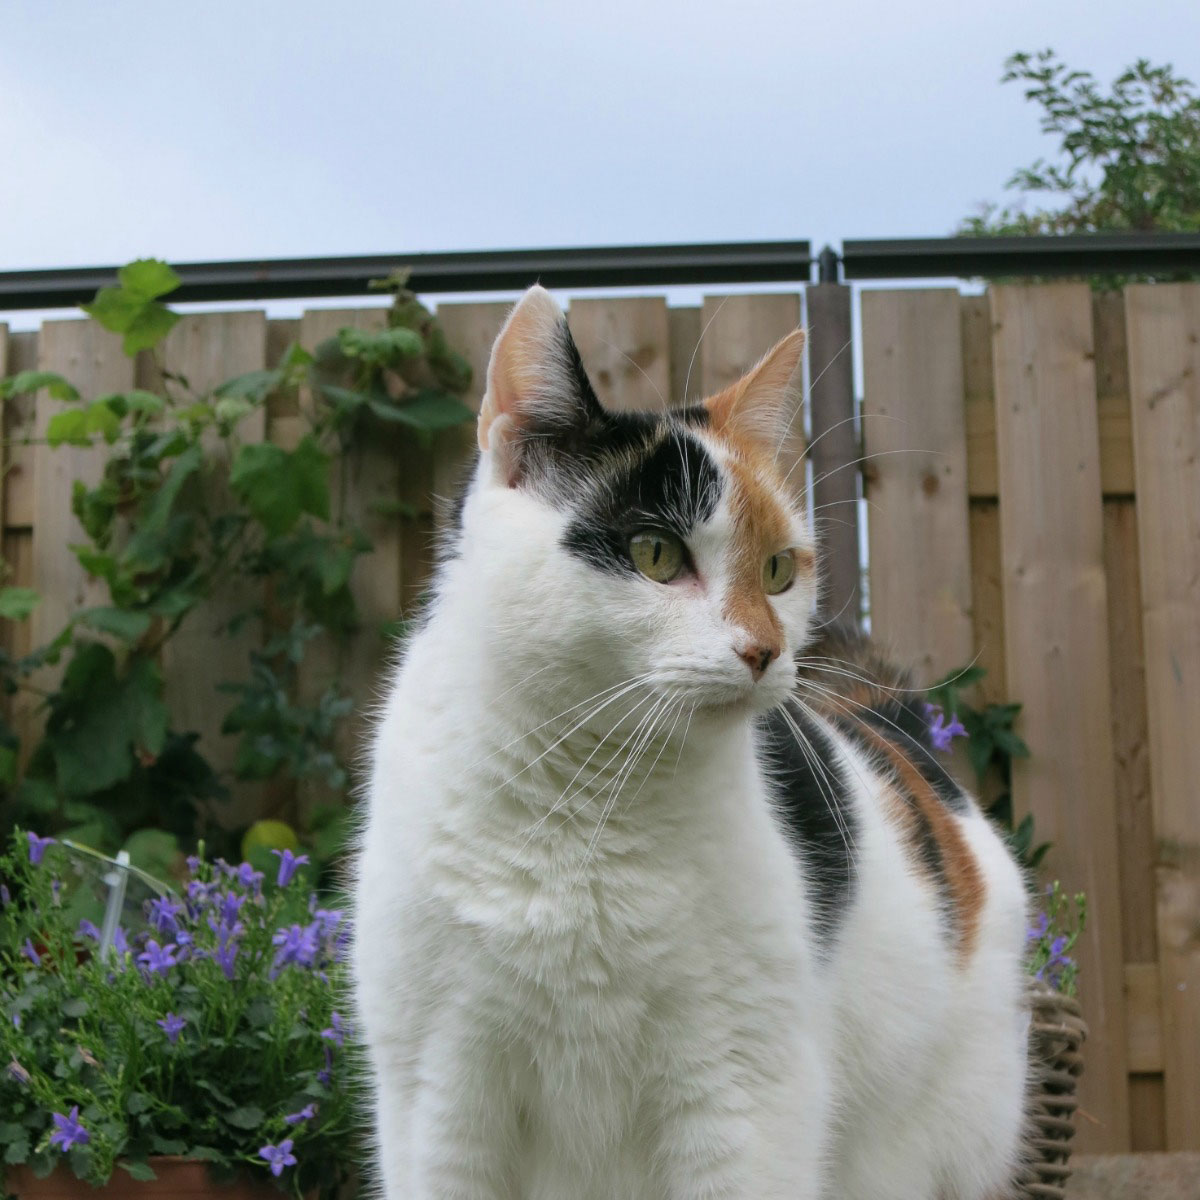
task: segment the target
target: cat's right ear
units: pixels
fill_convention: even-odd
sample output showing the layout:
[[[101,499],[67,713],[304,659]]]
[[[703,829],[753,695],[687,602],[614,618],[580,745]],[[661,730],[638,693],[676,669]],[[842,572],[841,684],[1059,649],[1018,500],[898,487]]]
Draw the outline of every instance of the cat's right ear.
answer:
[[[515,486],[522,477],[522,450],[532,439],[555,436],[582,426],[598,406],[560,307],[543,287],[532,286],[516,305],[493,346],[487,374],[487,388],[478,418],[477,434],[480,448],[491,456],[498,477],[509,486]]]

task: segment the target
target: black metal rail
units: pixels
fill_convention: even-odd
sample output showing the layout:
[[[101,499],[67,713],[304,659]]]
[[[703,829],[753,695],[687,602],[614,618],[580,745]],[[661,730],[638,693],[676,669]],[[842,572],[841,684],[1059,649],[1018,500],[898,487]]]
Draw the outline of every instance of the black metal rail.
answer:
[[[1200,274],[1200,233],[1115,233],[1055,236],[873,240],[846,240],[840,254],[827,246],[815,260],[808,241],[435,253],[175,264],[183,284],[169,296],[172,301],[222,301],[367,295],[370,282],[402,266],[411,270],[411,287],[422,293],[517,291],[535,282],[558,288],[576,288],[772,282],[807,283],[815,263],[822,283],[844,280],[992,277],[1105,274]],[[71,307],[92,298],[98,288],[116,282],[116,267],[0,272],[0,310]]]
[[[216,301],[365,295],[370,281],[401,267],[412,270],[410,286],[420,293],[516,291],[538,282],[549,287],[610,287],[721,283],[802,282],[809,279],[812,260],[808,241],[774,242],[380,255],[376,256],[173,264],[183,283],[168,298],[172,301]],[[91,299],[99,288],[116,282],[116,267],[0,273],[0,309],[35,309],[73,306]]]
[[[1054,236],[992,237],[886,240],[846,240],[840,257],[843,276],[848,280],[938,277],[983,277],[1040,275],[1147,274],[1200,273],[1200,233],[1107,233]]]

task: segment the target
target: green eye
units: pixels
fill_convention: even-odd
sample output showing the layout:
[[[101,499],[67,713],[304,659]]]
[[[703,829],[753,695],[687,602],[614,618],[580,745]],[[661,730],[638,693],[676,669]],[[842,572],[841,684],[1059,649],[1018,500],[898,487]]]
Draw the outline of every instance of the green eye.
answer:
[[[795,571],[795,557],[792,550],[784,550],[767,558],[763,567],[763,587],[766,594],[771,595],[778,594],[787,589],[793,579]]]
[[[685,554],[682,541],[672,533],[660,530],[646,530],[633,535],[629,544],[629,551],[634,564],[641,573],[655,582],[664,583],[672,581],[682,572],[685,562]]]

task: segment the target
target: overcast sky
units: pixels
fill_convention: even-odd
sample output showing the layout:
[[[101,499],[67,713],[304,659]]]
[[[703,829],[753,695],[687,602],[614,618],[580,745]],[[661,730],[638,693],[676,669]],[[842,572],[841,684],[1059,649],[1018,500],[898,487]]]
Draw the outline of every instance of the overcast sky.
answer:
[[[1007,53],[1050,45],[1107,80],[1139,54],[1200,77],[1200,0],[1013,0],[991,5],[972,0],[831,0],[717,5],[700,0],[557,3],[433,0],[427,3],[196,0],[7,0],[0,23],[0,269],[117,263],[144,254],[178,261],[430,250],[721,240],[943,235],[982,200],[999,197],[1009,172],[1050,147],[1017,87],[997,83]]]

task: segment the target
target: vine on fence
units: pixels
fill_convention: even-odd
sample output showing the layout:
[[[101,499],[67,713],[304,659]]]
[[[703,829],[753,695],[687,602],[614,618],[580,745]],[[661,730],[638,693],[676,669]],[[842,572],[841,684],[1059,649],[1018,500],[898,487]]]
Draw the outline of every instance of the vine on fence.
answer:
[[[440,327],[398,274],[382,284],[394,294],[385,329],[347,329],[312,351],[294,343],[276,367],[234,377],[205,393],[165,363],[161,344],[180,317],[161,302],[180,282],[167,264],[145,259],[121,268],[117,286],[102,289],[85,309],[106,328],[122,335],[125,354],[152,353],[163,387],[87,397],[60,374],[29,370],[0,381],[0,400],[42,389],[61,406],[46,425],[46,451],[65,445],[107,449],[99,483],[73,482],[72,506],[86,537],[69,548],[90,577],[103,582],[109,602],[77,613],[49,641],[18,659],[0,651],[0,679],[7,695],[30,697],[45,719],[36,743],[22,748],[16,722],[0,721],[0,814],[5,827],[19,822],[110,850],[128,845],[145,868],[165,875],[178,860],[180,847],[204,836],[216,851],[237,855],[240,831],[225,831],[215,816],[232,783],[205,760],[195,732],[176,727],[164,695],[161,649],[232,579],[250,580],[252,600],[223,624],[230,634],[257,620],[270,632],[249,655],[244,676],[227,681],[212,702],[226,705],[223,730],[238,736],[234,780],[313,779],[340,791],[348,781],[332,740],[352,701],[331,681],[314,699],[300,694],[300,667],[314,641],[346,638],[359,624],[351,583],[356,563],[372,544],[330,492],[333,462],[389,425],[428,444],[433,434],[474,416],[462,401],[471,369],[449,346]],[[293,448],[242,437],[241,428],[274,397],[293,395],[305,428]],[[0,617],[27,619],[39,600],[31,588],[0,588]],[[338,840],[332,813],[318,810],[305,833],[318,851],[330,852]],[[397,499],[391,519],[404,520],[406,511]]]

